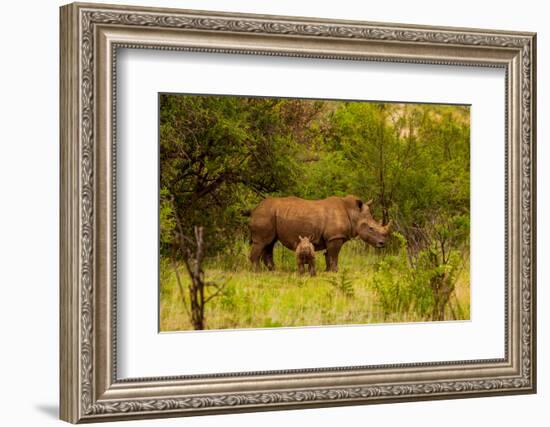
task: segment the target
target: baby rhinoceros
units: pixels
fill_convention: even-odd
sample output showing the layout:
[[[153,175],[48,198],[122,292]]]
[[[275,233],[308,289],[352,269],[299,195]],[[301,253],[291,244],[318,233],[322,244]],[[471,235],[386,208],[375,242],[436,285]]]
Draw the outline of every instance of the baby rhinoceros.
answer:
[[[304,265],[307,264],[309,272],[311,276],[316,276],[315,265],[315,249],[309,238],[305,237],[299,236],[299,241],[295,251],[299,274],[304,274]]]

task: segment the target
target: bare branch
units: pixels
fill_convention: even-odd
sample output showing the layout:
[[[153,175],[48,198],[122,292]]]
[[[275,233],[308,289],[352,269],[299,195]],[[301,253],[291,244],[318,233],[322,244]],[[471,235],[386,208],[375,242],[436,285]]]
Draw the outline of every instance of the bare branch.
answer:
[[[207,303],[214,298],[219,295],[223,292],[227,284],[227,282],[220,286],[216,286],[216,292],[205,299],[204,303],[206,304]]]
[[[184,288],[181,280],[176,261],[172,256],[172,265],[174,269],[178,286],[180,292],[184,307],[189,317],[191,317],[191,315],[186,301]]]

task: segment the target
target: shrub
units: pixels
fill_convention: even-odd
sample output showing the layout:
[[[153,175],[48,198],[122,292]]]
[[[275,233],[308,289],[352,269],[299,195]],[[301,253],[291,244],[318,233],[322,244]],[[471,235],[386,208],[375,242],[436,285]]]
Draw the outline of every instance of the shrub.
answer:
[[[346,297],[350,298],[355,296],[355,291],[353,285],[353,278],[350,278],[349,274],[347,270],[343,270],[341,273],[333,277],[329,277],[325,279],[329,283]]]
[[[415,262],[411,262],[411,258],[407,255],[405,238],[400,233],[394,233],[395,238],[399,241],[399,251],[394,255],[388,255],[377,264],[375,273],[372,280],[372,285],[379,298],[379,303],[385,319],[394,314],[413,313],[417,316],[426,320],[443,320],[446,307],[452,294],[458,273],[462,264],[462,258],[459,251],[450,251],[445,257],[445,262],[441,261],[438,245],[432,244],[417,253]]]

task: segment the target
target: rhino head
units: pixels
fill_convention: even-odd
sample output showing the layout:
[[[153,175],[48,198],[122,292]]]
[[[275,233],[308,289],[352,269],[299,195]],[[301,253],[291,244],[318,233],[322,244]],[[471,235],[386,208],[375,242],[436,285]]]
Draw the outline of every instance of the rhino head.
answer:
[[[383,225],[374,219],[371,213],[369,205],[373,202],[371,201],[365,203],[355,196],[346,196],[344,199],[352,224],[353,232],[354,235],[358,235],[362,240],[377,248],[381,248],[385,246],[387,240],[391,234],[391,227],[392,221],[390,220],[387,225]]]

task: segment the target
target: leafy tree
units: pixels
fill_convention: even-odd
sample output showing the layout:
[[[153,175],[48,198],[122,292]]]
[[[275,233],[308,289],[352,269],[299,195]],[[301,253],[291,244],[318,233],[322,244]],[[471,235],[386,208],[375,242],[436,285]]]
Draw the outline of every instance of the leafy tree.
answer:
[[[307,124],[318,112],[320,104],[272,99],[213,96],[194,96],[160,95],[160,217],[162,253],[171,252],[175,234],[175,215],[180,220],[185,234],[192,235],[193,226],[200,225],[204,227],[208,253],[213,254],[223,249],[234,239],[236,230],[243,230],[244,219],[240,212],[267,195],[291,193],[300,174],[300,145],[308,142]]]

